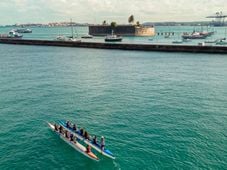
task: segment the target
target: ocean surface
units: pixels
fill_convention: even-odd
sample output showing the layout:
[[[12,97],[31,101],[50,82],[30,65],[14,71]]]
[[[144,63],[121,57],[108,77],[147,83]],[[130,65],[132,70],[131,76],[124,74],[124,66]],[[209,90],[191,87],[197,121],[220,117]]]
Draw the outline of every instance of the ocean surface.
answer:
[[[170,169],[227,169],[227,55],[154,52],[146,52],[69,48],[53,47],[4,45],[0,43],[0,161],[0,169],[82,169],[105,170]],[[103,135],[106,139],[106,145],[116,156],[115,160],[108,159],[99,154],[100,162],[95,162],[87,158],[69,146],[56,136],[48,127],[46,122],[54,122],[61,119],[70,120],[85,128],[91,134],[96,134],[99,138]]]

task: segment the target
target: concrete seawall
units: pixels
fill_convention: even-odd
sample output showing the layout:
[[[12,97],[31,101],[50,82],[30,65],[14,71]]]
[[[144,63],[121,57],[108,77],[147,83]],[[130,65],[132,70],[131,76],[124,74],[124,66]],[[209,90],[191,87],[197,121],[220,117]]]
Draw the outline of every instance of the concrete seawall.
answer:
[[[0,39],[0,43],[3,44],[27,45],[51,46],[68,47],[88,48],[107,49],[109,49],[128,50],[147,51],[152,51],[173,52],[179,52],[200,53],[212,53],[227,54],[227,46],[206,46],[186,45],[173,45],[153,44],[139,44],[119,43],[110,43],[90,42],[78,42],[62,41],[42,40],[33,40],[13,39]]]

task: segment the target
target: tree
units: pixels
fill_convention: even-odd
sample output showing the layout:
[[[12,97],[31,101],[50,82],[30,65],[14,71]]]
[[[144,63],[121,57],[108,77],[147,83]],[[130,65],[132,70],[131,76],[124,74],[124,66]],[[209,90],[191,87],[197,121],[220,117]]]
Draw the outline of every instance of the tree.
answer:
[[[132,14],[128,19],[128,21],[130,24],[134,23],[134,16]]]
[[[137,26],[140,26],[140,22],[138,20],[136,23]]]
[[[117,23],[115,22],[111,22],[110,27],[111,25],[112,33],[113,34],[115,27],[116,29]]]
[[[106,25],[107,23],[105,19],[103,22],[103,25]]]

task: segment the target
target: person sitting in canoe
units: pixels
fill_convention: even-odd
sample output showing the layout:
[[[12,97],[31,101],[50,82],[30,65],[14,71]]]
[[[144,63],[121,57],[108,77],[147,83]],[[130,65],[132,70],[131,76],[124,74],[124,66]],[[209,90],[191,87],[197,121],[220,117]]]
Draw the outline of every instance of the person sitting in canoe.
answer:
[[[59,131],[61,133],[63,133],[63,128],[60,124]]]
[[[93,144],[97,144],[97,139],[96,134],[93,139]]]
[[[70,141],[73,141],[73,134],[70,134]]]
[[[82,137],[84,133],[84,129],[82,127],[80,130],[80,134]]]
[[[73,131],[75,131],[76,133],[77,129],[76,124],[74,124],[73,127]]]
[[[90,153],[91,151],[91,146],[89,145],[87,145],[86,150],[87,153]]]
[[[84,135],[85,139],[90,140],[90,139],[89,135],[87,131],[85,131]]]
[[[65,130],[65,137],[68,138],[68,132],[69,131]]]
[[[101,138],[101,149],[103,152],[105,145],[105,140],[103,136]]]
[[[55,131],[58,131],[58,128],[56,124],[54,124]]]
[[[68,120],[66,123],[66,127],[69,128],[70,126],[70,122]]]

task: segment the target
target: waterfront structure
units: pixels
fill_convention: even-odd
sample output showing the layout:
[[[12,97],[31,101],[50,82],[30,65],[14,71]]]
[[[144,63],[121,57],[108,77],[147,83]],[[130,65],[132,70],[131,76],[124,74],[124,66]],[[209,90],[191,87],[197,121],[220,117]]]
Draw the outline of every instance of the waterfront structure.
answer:
[[[227,15],[223,15],[223,13],[221,12],[216,12],[216,14],[212,16],[208,16],[205,18],[211,18],[215,20],[212,20],[211,25],[214,26],[225,26],[225,19],[227,16]]]
[[[43,40],[34,40],[28,39],[30,40],[20,39],[16,39],[0,38],[0,44],[11,44],[26,45],[30,45],[51,46],[68,47],[87,48],[108,49],[127,50],[131,50],[136,51],[134,50],[143,51],[147,51],[178,52],[201,53],[214,53],[227,54],[227,45],[226,47],[223,43],[223,46],[217,45],[219,46],[211,46],[187,45],[157,44],[140,44],[120,43],[108,43],[102,42],[104,43],[98,42],[83,42],[63,41]]]
[[[154,36],[155,34],[155,28],[152,26],[134,25],[117,25],[114,29],[114,33],[118,35],[125,36]],[[91,25],[93,26],[89,26],[89,34],[95,36],[105,36],[109,34],[111,34],[113,27],[112,29],[111,25]]]

